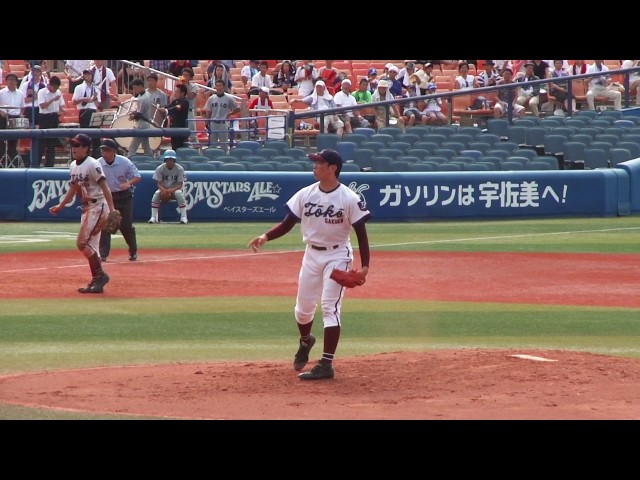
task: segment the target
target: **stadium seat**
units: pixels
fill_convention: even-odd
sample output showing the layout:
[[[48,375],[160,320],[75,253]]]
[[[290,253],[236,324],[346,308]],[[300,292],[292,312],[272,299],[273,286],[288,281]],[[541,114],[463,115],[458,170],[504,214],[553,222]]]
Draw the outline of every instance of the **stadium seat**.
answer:
[[[608,168],[609,166],[608,157],[606,152],[601,149],[586,148],[584,152],[584,169]]]
[[[626,149],[622,148],[613,148],[609,150],[609,158],[611,167],[616,167],[618,164],[633,159],[630,151]]]

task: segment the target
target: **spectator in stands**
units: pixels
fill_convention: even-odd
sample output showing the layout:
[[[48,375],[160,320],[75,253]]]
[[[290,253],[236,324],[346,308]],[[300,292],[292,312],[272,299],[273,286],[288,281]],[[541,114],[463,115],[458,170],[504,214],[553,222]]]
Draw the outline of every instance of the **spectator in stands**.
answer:
[[[67,75],[69,81],[68,88],[68,93],[74,94],[75,87],[83,83],[83,76],[82,72],[91,68],[91,60],[67,60],[65,64],[64,70]]]
[[[248,110],[267,110],[275,108],[272,101],[269,97],[270,92],[268,87],[264,86],[260,87],[258,96],[253,97],[248,105]]]
[[[369,83],[367,77],[362,77],[358,82],[357,88],[352,94],[356,101],[358,105],[371,103],[372,97],[372,93],[368,89]],[[375,116],[368,114],[362,114],[363,118],[369,123],[369,127],[375,120]]]
[[[302,60],[296,69],[295,80],[298,86],[298,93],[304,97],[311,95],[314,91],[314,84],[318,78],[318,72],[311,60]]]
[[[182,74],[183,70],[186,68],[191,68],[191,64],[190,60],[175,60],[169,63],[168,73],[171,75],[179,78]]]
[[[162,90],[158,88],[158,75],[155,73],[149,73],[146,78],[147,82],[147,86],[146,91],[148,94],[152,104],[158,106],[162,107],[166,107],[168,101],[168,97],[166,93]]]
[[[11,106],[14,108],[0,108],[0,130],[8,129],[11,118],[23,117],[25,105],[25,98],[23,93],[18,88],[18,78],[16,74],[10,72],[5,76],[6,86],[0,89],[0,106],[5,107]],[[17,155],[17,139],[12,139],[7,141],[5,149],[5,142],[0,142],[0,146],[3,156],[8,154],[12,158]]]
[[[46,75],[46,61],[42,60],[27,60],[25,63],[25,73],[22,78],[19,84],[18,88],[22,88],[22,86],[30,81],[33,77],[33,72],[36,65],[40,67],[40,70],[43,76],[45,83],[48,83],[48,79]]]
[[[402,84],[397,78],[398,72],[399,74],[399,69],[395,65],[391,65],[388,70],[388,77],[389,89],[392,94],[395,98],[404,98]]]
[[[411,126],[418,122],[419,124],[426,125],[429,118],[426,111],[427,105],[426,101],[423,99],[421,99],[416,102],[415,106],[412,101],[412,103],[407,104],[408,106],[403,113],[404,125]],[[445,120],[446,123],[446,117]]]
[[[422,95],[426,95],[427,93],[429,83],[435,83],[434,64],[430,62],[423,64],[416,62],[416,69],[415,73],[418,77],[420,81],[419,85]]]
[[[151,118],[152,103],[150,98],[145,89],[144,81],[140,78],[135,78],[130,84],[137,108],[129,114],[129,119],[134,121],[133,129],[148,129],[152,127]],[[135,155],[141,145],[142,146],[144,155],[153,156],[153,150],[150,145],[150,137],[133,136],[130,143],[128,150],[129,155]]]
[[[249,112],[251,116],[258,116],[261,114],[257,111],[268,111],[274,108],[273,102],[269,97],[269,87],[261,86],[258,95],[252,98],[248,105]],[[250,120],[249,127],[252,131],[250,133],[250,139],[257,139],[259,135],[267,134],[263,126],[258,131],[259,125],[256,120]]]
[[[555,81],[553,82],[549,82],[548,87],[549,95],[553,97],[559,103],[559,107],[564,112],[568,112],[568,106],[567,102],[568,96],[568,81]],[[548,73],[547,78],[561,78],[568,77],[569,73],[563,66],[563,60],[553,60],[554,68]],[[576,110],[575,100],[572,98],[572,111]]]
[[[258,73],[254,75],[251,81],[251,87],[248,92],[248,95],[258,95],[262,87],[267,87],[271,93],[277,94],[281,94],[284,92],[282,90],[274,86],[270,74],[268,73],[269,63],[265,59],[260,62],[260,68]]]
[[[539,79],[548,78],[549,71],[550,67],[549,63],[544,60],[531,60],[534,66],[533,72]]]
[[[585,60],[575,60],[573,64],[570,66],[569,70],[569,74],[571,75],[575,75],[586,74],[587,66],[587,64],[583,61]]]
[[[534,116],[539,116],[539,110],[538,108],[539,104],[540,84],[532,85],[525,85],[528,83],[537,80],[541,80],[533,72],[535,64],[529,61],[525,65],[525,75],[516,80],[516,81],[522,84],[519,90],[517,101],[518,104],[530,109],[530,110]]]
[[[508,67],[512,70],[513,74],[514,80],[517,81],[523,76],[524,76],[526,68],[525,65],[531,61],[529,60],[509,60]]]
[[[152,69],[159,71],[163,73],[170,73],[169,67],[171,62],[169,61],[171,60],[149,60],[149,67]]]
[[[495,62],[492,60],[484,60],[484,67],[483,71],[478,73],[476,77],[476,83],[478,88],[496,86],[501,79],[500,75],[495,67]]]
[[[295,80],[295,72],[292,63],[288,60],[284,60],[280,65],[276,72],[273,75],[273,79],[275,86],[281,89],[285,93],[287,93],[289,88],[297,87],[297,84]]]
[[[0,83],[2,83],[4,79],[4,71],[5,71],[9,72],[10,70],[9,64],[7,60],[0,60]]]
[[[639,85],[640,87],[640,70],[630,74],[629,77],[629,89],[630,93],[635,92],[636,98],[636,106],[640,105],[640,96],[638,90]],[[623,60],[621,67],[623,69],[638,67],[640,66],[640,60]]]
[[[225,93],[231,93],[233,84],[229,77],[223,64],[217,63],[214,68],[212,72],[211,76],[206,85],[214,89],[215,81],[221,79],[225,84]],[[205,91],[205,96],[208,98],[213,92],[209,90]]]
[[[92,126],[91,121],[92,115],[98,111],[98,106],[100,102],[101,90],[92,80],[93,74],[93,70],[83,70],[83,76],[84,82],[75,88],[72,98],[73,103],[79,112],[79,128],[98,128],[99,126]],[[92,139],[92,152],[100,151],[99,145],[100,141],[99,137]],[[99,155],[94,157],[99,158]]]
[[[188,117],[188,126],[191,130],[195,130],[195,123],[193,120],[195,117],[197,98],[197,94],[200,87],[197,83],[193,81],[194,75],[192,67],[185,67],[182,71],[182,83],[184,83],[187,88],[187,95],[186,97],[190,105]],[[194,143],[198,142],[196,133],[195,132],[190,135],[190,141]]]
[[[404,95],[408,96],[408,91],[411,87],[410,77],[415,73],[415,64],[411,61],[405,61],[405,67],[402,68],[398,74],[398,79],[402,83],[403,91]]]
[[[244,93],[248,95],[251,88],[251,82],[253,78],[260,70],[260,60],[249,60],[249,65],[245,65],[240,72],[240,80],[242,80],[242,85],[244,89]]]
[[[325,83],[321,80],[317,80],[315,84],[314,91],[309,95],[303,98],[302,101],[310,106],[311,109],[319,111],[329,109],[337,108],[336,104],[332,95],[327,91]],[[323,115],[324,121],[324,132],[326,133],[332,130],[341,137],[343,136],[345,126],[336,113]],[[320,117],[316,120],[320,123]]]
[[[498,74],[502,79],[502,74],[505,68],[509,67],[509,60],[492,60],[494,69]]]
[[[368,90],[373,94],[377,88],[378,84],[378,80],[379,81],[377,77],[378,73],[376,68],[370,68],[368,71]]]
[[[358,110],[350,110],[338,116],[344,124],[345,132],[349,133],[353,132],[353,128],[364,127],[369,127],[369,122],[360,113]],[[341,90],[335,94],[334,101],[337,107],[355,106],[358,104],[356,99],[350,92],[351,86],[351,81],[347,78],[342,80],[341,85]]]
[[[335,95],[336,92],[340,90],[341,86],[341,81],[338,77],[339,71],[333,65],[334,60],[325,60],[325,65],[319,68],[318,69],[318,78],[324,81],[328,91],[331,95]]]
[[[134,79],[138,78],[144,81],[144,72],[143,68],[133,66],[128,63],[122,62],[121,67],[117,75],[117,84],[122,86],[122,88],[117,90],[123,93],[132,93],[131,83]],[[129,62],[138,64],[144,67],[144,60],[128,60]]]
[[[221,65],[223,69],[223,73],[222,78],[230,81],[230,68],[225,65],[221,60],[210,60],[209,64],[208,64],[206,72],[204,73],[204,77],[207,86],[213,88],[214,83],[213,79],[215,70],[218,65]]]
[[[32,76],[27,82],[23,82],[19,88],[25,96],[25,105],[24,116],[29,119],[30,124],[35,125],[39,125],[39,114],[38,91],[46,88],[47,82],[44,77],[42,72],[42,68],[39,64],[35,64],[32,68]]]
[[[234,69],[235,64],[235,60],[222,60],[218,61],[220,62],[224,65],[225,65],[227,71],[230,72],[233,67]]]
[[[189,128],[187,121],[190,106],[187,97],[187,87],[182,83],[176,83],[174,87],[173,96],[170,103],[164,108],[159,108],[163,113],[169,117],[169,126],[173,128]],[[171,139],[171,146],[173,150],[185,146],[188,136],[173,136]]]
[[[474,75],[468,73],[469,71],[469,65],[465,60],[458,65],[458,76],[456,76],[454,81],[453,88],[455,90],[459,89],[462,90],[466,90],[470,89],[477,88],[476,80]]]
[[[61,82],[60,78],[56,75],[52,75],[46,88],[40,89],[37,94],[38,95],[39,117],[39,126],[43,129],[49,129],[58,128],[60,121],[60,115],[64,114],[66,103],[59,89]],[[40,150],[38,158],[41,159],[44,153],[46,167],[53,167],[55,164],[55,148],[59,141],[59,138],[45,138],[40,141]]]
[[[494,118],[500,118],[507,115],[510,104],[513,106],[513,112],[516,116],[521,117],[525,115],[525,107],[517,103],[518,98],[517,89],[499,89],[497,95],[497,100],[494,106]],[[505,67],[503,73],[500,85],[514,84],[518,83],[513,79],[513,73],[510,67]]]
[[[389,90],[389,83],[385,80],[380,80],[376,89],[372,95],[372,103],[391,100],[394,100],[394,97]],[[393,125],[397,124],[400,128],[404,128],[404,120],[401,114],[399,105],[397,103],[389,105],[389,124]],[[377,128],[379,129],[387,126],[387,107],[381,106],[379,107],[375,107],[375,117]]]
[[[589,85],[589,89],[586,94],[588,109],[595,110],[595,97],[605,97],[614,101],[614,110],[621,110],[621,96],[620,85],[612,82],[610,76],[603,73],[610,71],[609,68],[604,64],[602,60],[594,60],[594,64],[588,66],[586,73],[588,74],[600,72],[604,75],[591,77]]]
[[[439,96],[434,98],[431,98],[426,101],[426,105],[423,111],[421,111],[425,117],[425,121],[421,123],[432,125],[444,125],[448,123],[447,118],[442,111],[442,100]],[[435,83],[430,83],[427,88],[427,94],[432,95],[436,93],[437,87]]]
[[[230,117],[240,112],[241,109],[233,95],[224,92],[224,81],[218,79],[214,85],[216,92],[207,99],[204,109],[205,113],[205,118],[208,119],[209,137],[211,143],[215,143],[227,153],[229,149],[229,135]]]
[[[111,107],[111,95],[117,93],[117,79],[112,69],[106,65],[106,60],[94,60],[94,65],[91,70],[92,74],[92,80],[96,87],[100,89],[99,103],[97,105],[98,110],[102,111]],[[94,154],[97,151],[95,158],[99,158],[100,154],[100,140],[98,137],[95,142]],[[104,83],[102,79],[106,79]]]

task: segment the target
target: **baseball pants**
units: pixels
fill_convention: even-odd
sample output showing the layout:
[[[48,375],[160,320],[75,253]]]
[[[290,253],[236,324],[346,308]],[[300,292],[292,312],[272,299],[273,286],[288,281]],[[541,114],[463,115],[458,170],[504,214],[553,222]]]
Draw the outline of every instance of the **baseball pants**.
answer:
[[[120,211],[122,218],[120,227],[120,231],[128,247],[129,255],[137,254],[137,241],[135,229],[133,225],[133,193],[129,191],[112,192],[115,209]],[[106,259],[109,255],[111,247],[111,234],[107,232],[102,232],[100,239],[99,246],[100,256]]]

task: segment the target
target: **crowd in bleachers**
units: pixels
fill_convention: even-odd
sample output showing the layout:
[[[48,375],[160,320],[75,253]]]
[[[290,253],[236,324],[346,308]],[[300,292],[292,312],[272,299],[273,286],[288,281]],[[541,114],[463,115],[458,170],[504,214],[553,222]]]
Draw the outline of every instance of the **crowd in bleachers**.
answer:
[[[597,157],[599,166],[614,166],[624,154],[617,152],[614,159],[609,150],[620,149],[617,142],[611,145],[604,160],[590,152],[588,160],[565,160],[561,152],[544,151],[543,144],[529,145],[519,137],[516,148],[506,157],[492,150],[506,151],[513,139],[503,134],[497,144],[478,140],[478,135],[487,134],[504,117],[507,110],[505,102],[494,93],[474,94],[473,89],[503,84],[506,72],[511,74],[513,81],[522,83],[513,99],[515,117],[510,126],[527,128],[518,121],[528,120],[549,133],[556,127],[565,128],[566,142],[573,142],[573,135],[585,135],[579,127],[570,125],[570,120],[589,119],[585,128],[598,129],[599,135],[622,119],[599,114],[600,109],[621,114],[620,98],[624,91],[622,74],[606,75],[605,71],[638,66],[638,61],[603,60],[391,60],[144,60],[130,61],[151,69],[147,71],[119,61],[106,61],[116,73],[117,81],[108,87],[112,98],[111,108],[116,109],[131,98],[130,81],[137,76],[144,79],[151,71],[158,72],[157,87],[171,97],[175,82],[183,81],[182,70],[189,69],[194,92],[193,115],[194,119],[205,119],[205,104],[213,92],[212,81],[216,78],[224,79],[226,92],[247,105],[262,105],[279,112],[300,112],[319,107],[309,99],[321,84],[320,109],[338,94],[354,96],[357,104],[372,103],[372,107],[358,110],[357,118],[341,115],[333,121],[321,122],[315,117],[295,121],[292,148],[318,146],[331,137],[347,156],[346,160],[364,171],[471,169],[516,169],[520,150],[535,150],[538,158],[527,158],[528,162],[520,161],[524,168],[543,168],[542,161],[557,168],[572,168],[581,162],[588,168],[597,163],[590,161]],[[63,61],[1,61],[3,89],[7,74],[16,73],[20,84],[30,81],[34,64],[40,65],[45,83],[53,75],[60,79],[65,108],[60,117],[60,124],[78,124],[78,110],[72,102],[72,74]],[[300,156],[279,154],[264,156],[265,151],[251,153],[254,161],[245,161],[239,141],[235,143],[224,163],[239,163],[246,168],[263,160],[276,169],[281,169],[270,157],[289,157],[278,160],[293,169]],[[389,110],[375,106],[376,100],[399,99],[464,89],[465,94],[453,97],[453,101],[404,103]],[[195,127],[200,134],[192,136],[189,147],[196,149],[199,157],[212,148],[202,123]],[[456,138],[458,145],[440,145],[455,142],[450,137],[435,143],[436,137],[422,138],[431,134],[443,135],[445,127],[450,134],[461,135],[467,127],[475,129],[464,132],[469,138]],[[637,126],[632,118],[614,127],[628,135]],[[632,75],[629,93],[635,104],[640,75]],[[464,121],[468,115],[485,116],[481,126],[473,127]],[[568,77],[589,72],[603,71],[603,76],[585,80]],[[549,78],[549,83],[528,88],[526,81]],[[574,99],[566,99],[566,81],[571,81]],[[223,161],[214,158],[200,159],[219,167]],[[409,134],[420,137],[400,140],[394,137]],[[261,102],[261,91],[267,94],[268,101]],[[160,150],[172,140],[163,138]],[[574,114],[568,118],[569,100]],[[261,149],[268,149],[264,142],[257,142]],[[389,146],[391,134],[396,145]],[[265,164],[251,168],[268,169]],[[235,155],[241,162],[230,162]],[[586,112],[598,115],[592,119]]]

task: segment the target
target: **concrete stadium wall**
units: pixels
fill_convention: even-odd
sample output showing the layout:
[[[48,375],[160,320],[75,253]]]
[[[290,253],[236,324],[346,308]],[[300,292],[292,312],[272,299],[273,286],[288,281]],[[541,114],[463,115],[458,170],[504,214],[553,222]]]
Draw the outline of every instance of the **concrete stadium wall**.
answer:
[[[640,212],[640,194],[637,187],[640,176],[640,158],[620,164],[619,168],[594,170],[525,171],[373,173],[359,172],[343,172],[339,179],[360,196],[377,221],[402,221],[455,218],[548,217],[560,216],[620,216]],[[311,172],[206,172],[188,171],[185,188],[189,221],[236,221],[279,220],[286,214],[284,204],[298,189],[315,181]],[[69,172],[61,169],[12,169],[0,169],[0,220],[47,221],[55,219],[47,210],[59,202],[68,189]],[[135,188],[134,221],[146,221],[150,216],[150,200],[157,187],[150,171],[142,171],[142,180]],[[178,221],[178,213],[175,201],[161,206],[161,221]],[[62,219],[79,221],[81,209],[77,200],[57,216]]]

